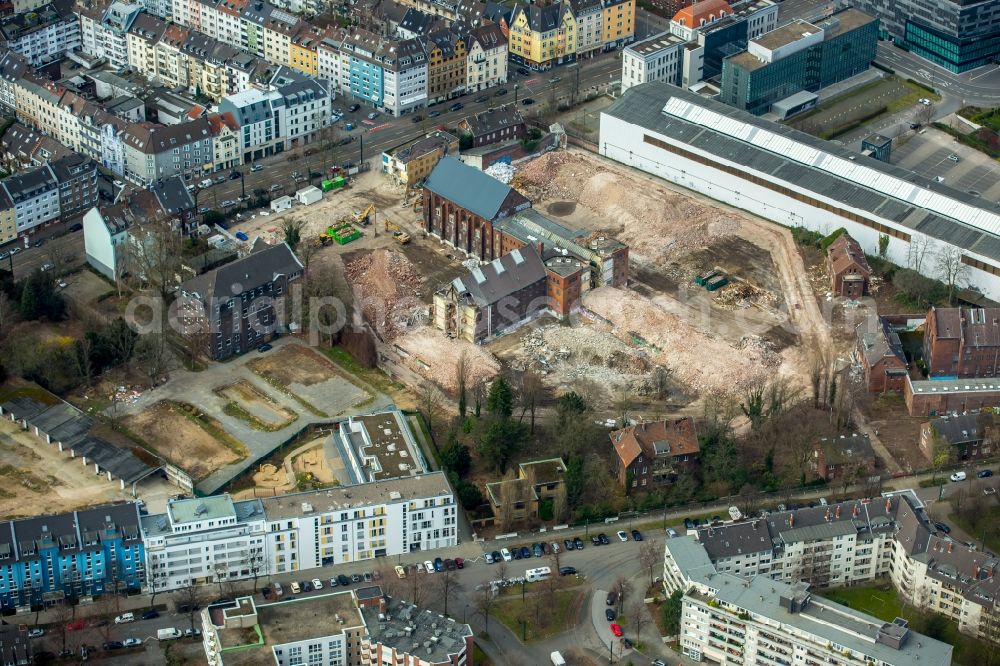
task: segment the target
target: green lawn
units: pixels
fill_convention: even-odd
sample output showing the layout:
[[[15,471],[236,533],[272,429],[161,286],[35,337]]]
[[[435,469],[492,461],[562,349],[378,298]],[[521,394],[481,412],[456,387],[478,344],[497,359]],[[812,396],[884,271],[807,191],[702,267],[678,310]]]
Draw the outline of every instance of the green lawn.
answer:
[[[830,600],[890,622],[897,617],[904,617],[902,605],[895,590],[889,585],[884,586],[858,586],[854,587],[823,590],[822,595]]]
[[[544,639],[569,629],[575,621],[574,615],[579,609],[583,594],[579,588],[567,590],[561,590],[554,593],[555,598],[553,603],[545,603],[540,611],[539,620],[536,620],[535,595],[542,594],[541,590],[530,593],[523,603],[519,594],[508,599],[504,599],[495,604],[493,618],[501,622],[520,639],[523,634],[526,643]],[[527,620],[523,628],[520,621],[522,617]]]

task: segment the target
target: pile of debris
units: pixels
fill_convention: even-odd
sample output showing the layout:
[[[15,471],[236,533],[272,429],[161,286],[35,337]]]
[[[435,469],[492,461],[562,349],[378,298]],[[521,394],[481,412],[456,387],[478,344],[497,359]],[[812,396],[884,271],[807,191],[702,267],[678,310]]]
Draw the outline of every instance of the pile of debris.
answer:
[[[345,273],[354,290],[355,302],[361,304],[362,315],[384,341],[393,340],[406,329],[415,311],[425,309],[426,305],[419,297],[423,279],[402,253],[379,248],[345,265]]]
[[[749,334],[744,336],[733,346],[739,350],[747,350],[754,353],[754,355],[765,367],[772,368],[778,367],[782,361],[781,357],[774,351],[772,342],[758,335]]]
[[[509,163],[503,162],[496,162],[485,169],[484,172],[489,175],[505,184],[510,184],[515,174],[515,167]]]
[[[777,299],[775,294],[738,278],[734,278],[729,284],[715,292],[714,302],[721,308],[729,310],[744,309],[753,306],[764,308],[771,308],[775,307]]]
[[[409,331],[395,342],[396,348],[400,351],[405,365],[418,374],[430,380],[450,395],[456,395],[458,382],[458,362],[464,353],[468,375],[468,384],[472,386],[478,383],[485,384],[491,381],[500,371],[500,363],[485,347],[445,336],[441,331],[428,326],[421,326]]]
[[[610,332],[589,326],[571,327],[560,325],[551,325],[535,329],[525,334],[521,339],[522,353],[519,359],[510,363],[515,369],[522,370],[533,368],[542,375],[551,377],[550,383],[567,383],[582,379],[596,380],[602,385],[611,387],[630,382],[638,375],[645,375],[653,367],[645,353],[636,350],[615,337]]]

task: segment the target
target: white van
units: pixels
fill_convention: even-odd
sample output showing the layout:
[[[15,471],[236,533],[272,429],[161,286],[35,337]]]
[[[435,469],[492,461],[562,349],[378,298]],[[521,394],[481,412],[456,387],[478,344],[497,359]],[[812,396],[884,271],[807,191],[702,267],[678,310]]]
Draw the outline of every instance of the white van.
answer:
[[[171,640],[179,638],[184,634],[178,628],[165,628],[157,630],[157,639],[161,641],[167,640]]]
[[[957,482],[965,480],[967,476],[966,472],[962,471],[953,473],[950,477],[951,482]]]
[[[540,568],[528,569],[525,575],[527,582],[536,582],[548,579],[551,575],[551,569],[548,567],[538,567]]]
[[[213,185],[213,181],[210,179],[205,179],[201,181],[198,184],[200,188],[205,189],[210,187]]]

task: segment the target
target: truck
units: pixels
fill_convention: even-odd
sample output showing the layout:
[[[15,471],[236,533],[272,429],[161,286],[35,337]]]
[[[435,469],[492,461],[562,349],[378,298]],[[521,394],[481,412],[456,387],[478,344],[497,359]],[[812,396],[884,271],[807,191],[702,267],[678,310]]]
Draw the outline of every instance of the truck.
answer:
[[[566,666],[566,661],[558,651],[553,651],[550,655],[550,659],[553,666]]]
[[[183,632],[176,628],[164,628],[157,631],[157,640],[163,641],[177,639],[183,636]]]

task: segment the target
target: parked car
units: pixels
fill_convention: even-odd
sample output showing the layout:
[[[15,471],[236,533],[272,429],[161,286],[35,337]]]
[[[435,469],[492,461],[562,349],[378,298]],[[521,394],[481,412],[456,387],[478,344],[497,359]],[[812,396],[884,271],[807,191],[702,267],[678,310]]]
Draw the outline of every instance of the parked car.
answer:
[[[520,549],[520,553],[522,558],[525,559],[529,559],[531,556],[531,552],[527,546],[522,546]]]
[[[324,586],[322,581],[318,578],[314,578],[311,582],[312,586],[315,590],[322,590]]]
[[[551,552],[557,554],[559,553],[561,549],[559,544],[557,541],[553,541],[549,547],[551,548]]]
[[[517,72],[525,76],[527,76],[531,74],[530,70],[524,67],[517,67]]]
[[[592,545],[597,546],[601,545],[601,541],[599,536],[594,534],[591,538]]]
[[[220,175],[214,179],[215,184],[220,184],[225,183],[226,179],[226,176]]]
[[[989,469],[980,470],[977,474],[977,478],[986,478],[994,476],[992,470]]]
[[[142,620],[146,620],[158,618],[160,615],[158,611],[154,610],[149,610],[142,613],[141,618]]]
[[[616,619],[616,614],[614,610],[608,607],[605,611],[607,621],[612,622]]]
[[[250,169],[251,172],[256,172],[260,171],[264,169],[264,166],[259,164],[253,164]]]
[[[424,561],[424,566],[427,573],[435,573],[436,570],[434,564],[431,560]]]
[[[625,542],[629,541],[627,533],[623,530],[621,530],[616,533],[618,537],[621,542]]]
[[[930,106],[932,104],[931,100],[930,100],[926,98],[921,98],[917,101],[922,105],[926,106]]]
[[[442,558],[438,557],[433,561],[434,568],[436,572],[443,572],[445,569],[445,562]]]
[[[406,571],[403,566],[399,565],[395,565],[394,570],[398,578],[402,579],[406,578]]]
[[[677,531],[672,528],[668,528],[667,531],[667,536],[670,538],[674,538],[678,536],[678,535]]]
[[[494,93],[495,96],[502,96],[507,94],[508,93],[507,89],[501,88]]]
[[[638,529],[633,529],[631,532],[632,537],[634,541],[641,541],[644,539],[643,538],[641,534]]]
[[[916,130],[920,129],[921,125],[920,123],[910,123],[909,125],[909,129],[912,130]]]
[[[513,560],[511,552],[508,548],[504,548],[501,550],[501,554],[504,561],[509,562]]]
[[[524,98],[521,102],[523,106],[529,106],[534,104],[535,100],[532,98]]]
[[[464,104],[460,103],[461,102],[456,102],[449,107],[449,111],[458,111],[464,108]]]
[[[514,547],[512,550],[512,555],[514,560],[521,560],[522,556],[521,551],[519,547]]]
[[[995,487],[985,487],[983,491],[984,495],[988,496],[993,495],[995,495],[997,491]]]
[[[951,530],[947,524],[941,522],[937,522],[933,524],[938,530],[946,534],[949,534]]]
[[[578,550],[583,550],[584,548],[584,544],[582,540],[578,537],[577,536],[574,540],[575,548]]]
[[[267,343],[262,343],[264,344],[259,345],[257,349],[259,353],[263,353],[268,351],[272,349],[273,348],[271,344]]]
[[[299,594],[302,590],[300,583],[296,581],[292,581],[290,585],[290,591],[294,594]]]
[[[950,154],[947,158],[947,159],[956,163],[960,161],[960,159],[958,155],[954,154]]]
[[[136,647],[142,645],[142,640],[135,638],[128,638],[122,641],[123,647]]]
[[[456,565],[453,559],[445,559],[443,564],[445,570],[452,571],[456,570]]]
[[[428,114],[428,118],[434,118],[438,117],[442,114],[441,113],[437,111],[433,111],[429,113]]]
[[[532,545],[532,550],[534,557],[539,558],[543,556],[544,554],[542,546],[539,542]]]
[[[373,120],[379,116],[378,112],[372,112],[366,115],[369,120]]]
[[[184,630],[184,637],[189,638],[195,638],[200,637],[202,633],[200,629],[193,629],[189,628]]]
[[[346,586],[350,585],[350,580],[345,574],[341,574],[337,576],[338,583],[342,586]]]
[[[28,631],[28,637],[31,638],[42,637],[45,633],[42,628],[35,627]]]
[[[135,616],[131,611],[126,613],[122,614],[115,617],[114,621],[115,625],[120,624],[130,623],[135,621]]]
[[[567,551],[570,551],[575,550],[576,545],[573,539],[567,539],[564,541],[564,545]]]
[[[240,179],[242,176],[241,172],[237,171],[232,171],[229,175],[230,180],[233,180]]]
[[[614,636],[619,637],[623,636],[623,629],[617,624],[613,623],[609,625]]]
[[[495,550],[491,554],[494,563],[498,563],[503,560],[503,557],[500,552]]]
[[[75,223],[69,227],[68,230],[70,232],[76,232],[82,230],[83,226],[81,223]]]
[[[351,574],[351,579],[353,583],[359,583],[363,580],[360,574],[354,573],[356,574]]]
[[[420,114],[414,114],[411,118],[411,122],[414,123],[418,123],[422,121],[424,117]]]
[[[604,533],[600,533],[599,536],[600,543],[603,545],[607,545],[611,543],[610,542],[609,537]]]
[[[564,576],[571,575],[576,575],[578,570],[574,567],[568,566],[564,566],[559,569],[560,575]]]
[[[271,192],[276,192],[281,190],[283,186],[277,183],[273,184],[272,184],[270,188],[269,188]]]
[[[606,602],[606,606],[613,606],[617,601],[617,592],[614,590],[612,590],[607,593]]]
[[[360,105],[356,104],[354,104],[349,107],[348,111],[349,113],[353,113],[359,110],[360,109]]]
[[[965,480],[967,476],[966,472],[962,471],[954,472],[950,477],[951,482],[957,482]]]
[[[484,552],[484,561],[489,564],[491,564],[495,561],[491,552],[487,551],[488,552]]]
[[[464,559],[460,557],[456,557],[454,561],[455,565],[457,569],[464,569]]]
[[[103,644],[103,649],[106,651],[116,650],[124,648],[124,644],[120,641],[105,641]]]

